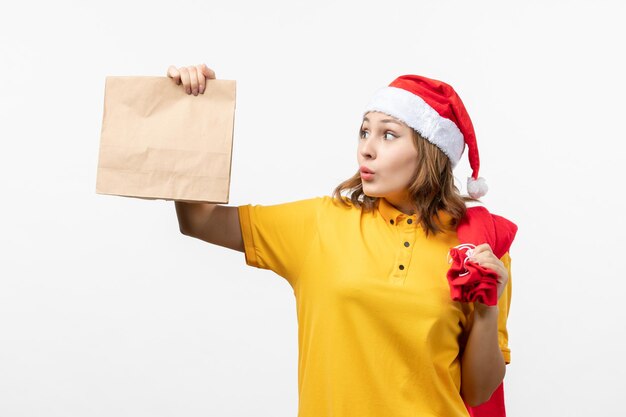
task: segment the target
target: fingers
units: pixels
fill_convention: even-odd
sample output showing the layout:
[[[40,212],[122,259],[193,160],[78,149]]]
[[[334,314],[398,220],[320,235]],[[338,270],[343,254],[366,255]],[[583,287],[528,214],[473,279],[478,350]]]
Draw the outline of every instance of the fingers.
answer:
[[[490,259],[495,256],[492,251],[488,243],[484,243],[477,246],[471,250],[470,258],[469,259],[477,263],[482,264]]]
[[[485,243],[478,245],[473,249],[473,253],[475,254],[480,253],[486,251],[491,251],[492,253],[492,249],[491,247],[488,243]]]
[[[167,76],[171,78],[175,81],[178,86],[181,82],[181,78],[180,73],[175,66],[171,65],[168,69],[167,72]]]
[[[204,76],[209,79],[215,79],[216,77],[215,72],[211,69],[206,66],[206,64],[201,64],[200,67]]]
[[[191,94],[191,83],[190,79],[189,72],[186,67],[181,67],[179,70],[181,76],[181,80],[183,87],[187,94]]]
[[[190,79],[191,93],[197,96],[198,92],[198,75],[197,70],[195,66],[188,66],[187,69]]]
[[[473,262],[483,267],[484,268],[490,269],[500,274],[501,270],[501,268],[496,264],[491,262],[483,261],[475,261]]]
[[[497,282],[501,284],[508,281],[508,272],[504,266],[497,263],[486,261],[472,261],[475,263],[480,265],[481,267],[489,269],[497,273]]]
[[[216,77],[214,71],[206,66],[206,64],[201,64],[196,66],[197,73],[199,85],[199,91],[202,95],[206,88],[206,79],[215,79]]]
[[[505,269],[504,264],[498,259],[490,253],[479,254],[478,256],[474,255],[469,258],[469,261],[489,269],[496,270],[501,270]]]
[[[206,84],[205,77],[202,71],[201,65],[197,65],[195,68],[197,73],[198,85],[198,92],[203,95],[205,88]]]
[[[216,79],[215,72],[204,64],[199,65],[176,68],[174,65],[170,66],[167,71],[167,76],[173,79],[176,83],[178,85],[182,84],[187,94],[193,94],[197,96],[198,93],[203,94],[206,89],[206,79]]]

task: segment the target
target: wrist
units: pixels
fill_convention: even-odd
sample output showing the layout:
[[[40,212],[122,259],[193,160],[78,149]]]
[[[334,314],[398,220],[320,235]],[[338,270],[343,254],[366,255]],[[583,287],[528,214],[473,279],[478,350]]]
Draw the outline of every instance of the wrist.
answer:
[[[493,317],[497,318],[499,310],[497,305],[489,306],[485,304],[478,302],[474,302],[474,317],[482,319],[487,319]]]

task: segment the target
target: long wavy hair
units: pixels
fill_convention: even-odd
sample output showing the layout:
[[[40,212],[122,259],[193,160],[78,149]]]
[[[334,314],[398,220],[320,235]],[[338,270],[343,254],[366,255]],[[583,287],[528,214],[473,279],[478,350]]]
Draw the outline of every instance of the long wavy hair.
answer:
[[[482,202],[467,195],[461,195],[454,183],[452,164],[447,155],[436,146],[421,136],[418,132],[411,128],[414,145],[417,150],[418,165],[408,188],[414,211],[417,215],[417,222],[423,229],[426,235],[439,233],[443,231],[434,219],[436,217],[442,223],[438,216],[438,211],[443,210],[452,216],[450,222],[447,226],[455,229],[465,215],[467,207],[465,202]],[[372,197],[364,194],[362,180],[358,170],[352,177],[340,183],[333,191],[333,197],[343,205],[347,207],[351,204],[367,212],[375,210],[378,206],[380,197]],[[347,197],[342,196],[343,191],[347,191]]]

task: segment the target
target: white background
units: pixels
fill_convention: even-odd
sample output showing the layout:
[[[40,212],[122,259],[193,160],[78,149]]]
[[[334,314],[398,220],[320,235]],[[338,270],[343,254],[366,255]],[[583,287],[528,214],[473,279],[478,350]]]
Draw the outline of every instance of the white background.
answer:
[[[0,17],[0,187],[2,194],[0,225],[0,416],[296,416],[297,404],[297,327],[294,296],[288,282],[272,272],[245,266],[244,254],[180,235],[173,202],[96,195],[95,184],[106,75],[165,75],[167,67],[206,63],[220,78],[237,80],[237,103],[229,205],[281,203],[331,193],[334,186],[357,171],[356,146],[361,110],[373,92],[402,74],[415,73],[447,81],[460,93],[476,127],[483,176],[491,189],[482,200],[491,211],[513,220],[520,228],[511,250],[513,295],[508,327],[513,358],[504,381],[508,416],[577,416],[621,414],[624,384],[624,271],[620,270],[626,206],[622,194],[624,134],[624,7],[618,1],[578,1],[468,2],[464,1],[242,2],[211,1],[12,2],[3,5]],[[470,170],[466,155],[454,172],[463,193]]]

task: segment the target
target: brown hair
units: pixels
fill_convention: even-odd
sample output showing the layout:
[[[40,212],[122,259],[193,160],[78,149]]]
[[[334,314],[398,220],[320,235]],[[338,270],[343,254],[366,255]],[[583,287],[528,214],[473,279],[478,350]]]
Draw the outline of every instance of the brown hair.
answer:
[[[424,230],[427,237],[431,233],[436,234],[443,231],[433,218],[440,209],[451,215],[451,221],[447,226],[455,228],[464,216],[467,208],[465,203],[469,201],[481,201],[468,196],[460,195],[458,188],[455,186],[451,162],[447,155],[435,145],[422,137],[418,132],[411,128],[414,144],[417,150],[418,166],[413,176],[408,189],[417,217],[417,222]],[[349,201],[358,208],[362,208],[366,212],[373,211],[379,203],[379,197],[371,197],[364,194],[360,174],[358,170],[352,177],[339,184],[333,191],[333,197],[345,206],[349,207]],[[342,199],[341,192],[348,190],[348,196]]]

